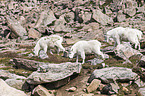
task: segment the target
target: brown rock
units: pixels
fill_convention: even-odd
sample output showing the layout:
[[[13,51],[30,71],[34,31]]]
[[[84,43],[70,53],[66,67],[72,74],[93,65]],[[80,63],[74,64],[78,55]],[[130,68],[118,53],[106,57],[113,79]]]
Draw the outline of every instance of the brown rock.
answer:
[[[40,38],[41,37],[41,33],[40,33],[36,30],[32,28],[31,28],[28,33],[28,37],[31,38],[35,39],[36,38]]]
[[[39,85],[36,87],[35,88],[32,93],[32,95],[37,96],[54,96],[54,95],[49,93],[49,90],[48,90],[44,87],[40,85]]]
[[[101,83],[101,81],[97,79],[94,79],[91,83],[87,88],[87,90],[89,93],[94,91],[98,88]]]

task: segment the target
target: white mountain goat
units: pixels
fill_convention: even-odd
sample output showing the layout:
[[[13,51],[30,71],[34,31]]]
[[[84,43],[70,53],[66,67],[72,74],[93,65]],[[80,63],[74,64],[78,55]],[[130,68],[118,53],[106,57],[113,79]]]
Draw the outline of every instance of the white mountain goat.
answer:
[[[100,51],[101,43],[99,41],[95,40],[91,40],[89,41],[79,41],[72,46],[70,51],[71,51],[69,54],[69,58],[73,58],[75,53],[76,54],[77,54],[76,64],[77,62],[78,64],[78,55],[81,55],[82,60],[83,58],[82,65],[85,61],[85,54],[92,53],[94,53],[102,56],[102,58],[104,58],[104,54]]]
[[[112,38],[114,39],[115,43],[114,44],[114,48],[117,44],[118,45],[123,41],[128,41],[133,44],[135,44],[135,46],[136,50],[138,45],[140,51],[140,45],[139,40],[141,40],[142,36],[142,32],[136,29],[133,29],[128,27],[124,28],[122,27],[118,27],[113,29],[109,31],[108,30],[106,37],[107,35],[107,42],[109,42],[109,39]]]
[[[36,44],[35,48],[34,46],[34,51],[33,51],[37,57],[41,48],[42,49],[43,49],[46,54],[48,49],[49,49],[51,54],[54,54],[51,52],[51,48],[52,48],[56,47],[57,49],[57,53],[58,55],[60,50],[62,50],[64,53],[65,49],[62,45],[63,38],[58,35],[52,35],[48,36],[40,38]]]

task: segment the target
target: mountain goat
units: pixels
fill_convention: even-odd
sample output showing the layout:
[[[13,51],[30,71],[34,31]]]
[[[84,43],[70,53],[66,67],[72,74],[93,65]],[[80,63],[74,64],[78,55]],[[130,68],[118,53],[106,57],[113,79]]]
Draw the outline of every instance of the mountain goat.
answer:
[[[65,49],[62,45],[63,38],[57,35],[49,35],[51,36],[46,36],[39,39],[34,48],[34,51],[33,51],[36,56],[38,56],[38,54],[41,48],[42,49],[43,49],[45,53],[46,53],[49,48],[51,54],[54,54],[51,52],[51,48],[52,48],[56,47],[57,49],[57,53],[58,55],[60,50],[62,50],[64,53]]]
[[[114,44],[114,48],[117,44],[118,45],[123,41],[128,41],[133,44],[135,44],[135,46],[136,50],[138,45],[140,51],[140,45],[139,40],[141,40],[142,36],[142,32],[136,29],[133,29],[128,27],[124,28],[122,27],[118,27],[116,28],[115,28],[107,32],[107,42],[109,42],[109,39],[112,38],[114,39],[115,43]]]
[[[85,61],[85,54],[92,53],[93,52],[94,53],[102,56],[102,58],[104,58],[104,54],[100,51],[101,43],[99,41],[95,40],[92,40],[88,41],[79,41],[72,46],[71,48],[71,52],[69,54],[69,58],[73,58],[75,53],[76,54],[77,54],[76,64],[77,62],[78,64],[78,55],[81,55],[82,60],[83,58],[82,65]]]

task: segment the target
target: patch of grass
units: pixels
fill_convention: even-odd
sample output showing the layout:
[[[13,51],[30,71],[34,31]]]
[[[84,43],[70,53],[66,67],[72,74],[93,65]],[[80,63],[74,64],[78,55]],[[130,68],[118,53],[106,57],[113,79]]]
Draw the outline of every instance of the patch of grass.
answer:
[[[2,57],[0,57],[0,64],[3,63],[9,62],[10,58]]]
[[[31,71],[23,69],[11,69],[13,68],[7,70],[11,73],[12,73],[22,76],[27,77],[34,71]]]

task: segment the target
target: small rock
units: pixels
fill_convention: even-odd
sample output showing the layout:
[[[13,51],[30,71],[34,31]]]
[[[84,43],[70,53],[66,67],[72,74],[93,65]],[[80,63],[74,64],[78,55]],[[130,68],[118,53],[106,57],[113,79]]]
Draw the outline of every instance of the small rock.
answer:
[[[87,90],[89,93],[94,91],[98,88],[101,83],[101,81],[97,79],[94,79],[91,83],[87,88]]]
[[[119,87],[117,83],[110,83],[111,87],[112,85],[112,90],[116,93],[118,93]]]
[[[122,88],[122,89],[125,94],[129,93],[129,90],[125,87]]]
[[[41,33],[40,33],[36,30],[32,28],[31,28],[28,33],[29,38],[33,38],[33,39],[41,37]]]
[[[91,62],[91,65],[96,65],[101,63],[105,60],[95,58],[91,60],[88,60],[88,62]]]
[[[35,87],[32,93],[32,95],[37,96],[54,96],[54,95],[49,93],[49,90],[48,90],[44,87],[40,85],[36,86],[38,87]]]
[[[83,94],[79,96],[94,96],[94,94],[92,93],[88,93],[90,94]]]
[[[68,89],[66,89],[66,91],[71,92],[73,92],[77,90],[77,88],[76,87],[72,87]]]
[[[44,59],[49,58],[49,56],[42,50],[40,50],[39,54],[39,58]]]

